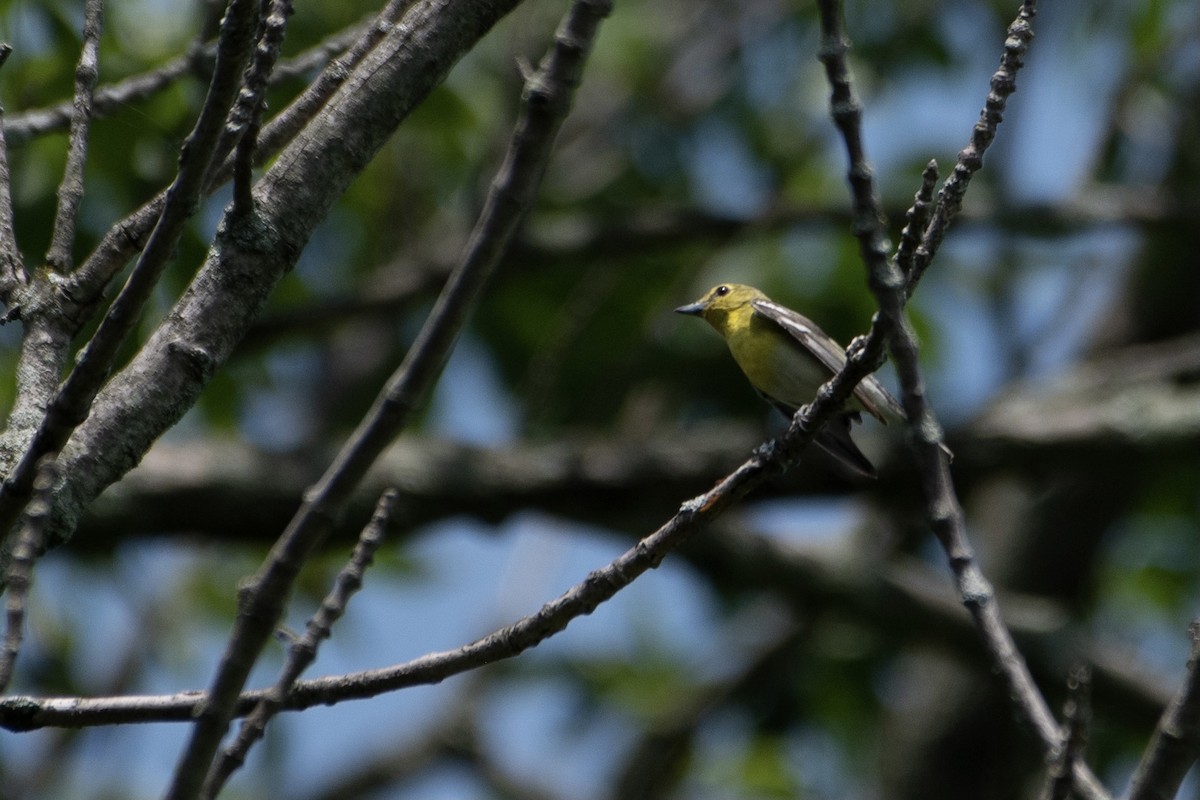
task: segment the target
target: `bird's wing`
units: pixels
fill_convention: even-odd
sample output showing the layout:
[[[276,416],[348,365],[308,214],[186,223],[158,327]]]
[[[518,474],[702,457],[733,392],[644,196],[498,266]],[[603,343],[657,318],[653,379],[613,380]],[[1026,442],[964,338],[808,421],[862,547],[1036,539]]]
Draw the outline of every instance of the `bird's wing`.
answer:
[[[810,320],[797,312],[768,299],[752,300],[752,309],[757,315],[772,322],[780,327],[833,373],[843,370],[847,360],[845,351]],[[889,417],[901,419],[905,416],[902,407],[873,376],[867,376],[856,388],[854,394],[865,410],[886,425]]]

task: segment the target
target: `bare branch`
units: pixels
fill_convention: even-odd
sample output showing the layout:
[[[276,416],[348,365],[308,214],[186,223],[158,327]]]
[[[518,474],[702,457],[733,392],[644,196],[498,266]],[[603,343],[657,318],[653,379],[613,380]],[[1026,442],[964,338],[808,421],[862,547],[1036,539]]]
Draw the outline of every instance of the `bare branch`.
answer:
[[[844,57],[847,44],[842,28],[840,3],[835,0],[819,0],[824,44],[820,53],[833,89],[831,113],[844,139],[849,160],[848,178],[854,201],[854,229],[868,273],[868,282],[880,309],[862,351],[876,357],[873,350],[887,340],[901,383],[918,469],[922,477],[932,528],[948,557],[962,601],[970,611],[1014,703],[1032,725],[1047,752],[1055,752],[1061,745],[1059,728],[1000,614],[993,589],[977,565],[966,534],[965,518],[955,492],[937,418],[926,400],[916,341],[903,310],[907,298],[926,268],[960,203],[971,174],[982,166],[982,153],[994,137],[1005,99],[1015,88],[1015,73],[1032,36],[1031,23],[1036,3],[1027,0],[1009,30],[1001,66],[994,79],[984,116],[973,132],[971,145],[962,153],[951,180],[943,190],[907,283],[896,264],[886,259],[884,221],[859,132],[860,108],[852,92]],[[1074,767],[1077,788],[1089,798],[1107,798],[1107,792],[1085,765],[1077,762]]]
[[[1171,800],[1175,798],[1184,778],[1200,754],[1200,619],[1190,625],[1191,646],[1186,678],[1160,720],[1133,777],[1127,800]]]
[[[168,798],[193,798],[234,712],[234,707],[252,666],[283,611],[284,601],[306,557],[322,539],[352,492],[383,449],[407,423],[412,412],[421,405],[439,375],[467,317],[534,198],[559,127],[566,114],[599,22],[612,6],[604,0],[580,0],[573,5],[556,36],[555,45],[523,92],[523,108],[507,152],[461,260],[403,363],[321,480],[306,494],[305,501],[245,591],[244,600],[206,704],[176,770]]]
[[[305,634],[290,646],[287,661],[280,677],[242,724],[237,739],[227,747],[219,760],[213,764],[201,793],[205,798],[215,798],[230,776],[243,765],[247,753],[264,734],[268,723],[282,707],[299,676],[315,661],[320,642],[330,637],[333,625],[344,613],[351,596],[361,588],[366,569],[370,566],[393,516],[398,496],[397,490],[389,489],[379,499],[372,519],[362,531],[350,561],[337,576],[333,590],[324,600],[317,614],[308,622]]]
[[[205,72],[211,72],[215,57],[215,46],[200,48],[198,53],[177,57],[150,71],[97,87],[94,93],[92,112],[93,118],[101,118],[123,107],[147,99],[186,75],[196,72],[197,63],[203,64]],[[302,53],[280,62],[270,79],[273,84],[303,76],[323,65],[357,41],[374,24],[372,17],[333,35]],[[9,120],[9,136],[14,143],[21,143],[39,136],[68,128],[72,117],[72,102],[68,101],[50,107],[14,113]]]
[[[255,147],[255,167],[293,139],[323,106],[359,62],[378,42],[413,0],[392,0],[371,23],[358,25],[346,32],[330,39],[277,69],[274,75],[293,74],[313,68],[332,53],[350,49],[328,64],[315,81],[266,126]],[[133,255],[143,248],[166,202],[166,192],[162,192],[110,228],[89,257],[71,277],[65,292],[87,309],[98,302],[103,289]],[[206,195],[212,192],[233,174],[233,159],[229,157],[229,140],[224,140],[225,149],[217,152],[222,164],[211,171],[205,188]]]
[[[92,118],[103,117],[121,107],[149,97],[169,86],[191,70],[191,58],[180,57],[170,61],[151,71],[124,79],[112,84],[97,87],[92,98]],[[13,143],[21,143],[36,137],[68,128],[72,119],[73,105],[71,100],[47,108],[30,110],[12,115],[10,123],[10,135]]]
[[[79,204],[84,193],[83,176],[92,116],[93,94],[99,75],[99,44],[103,23],[103,0],[86,0],[83,30],[83,45],[75,73],[75,87],[71,118],[67,159],[63,177],[58,190],[58,202],[50,246],[45,257],[46,265],[59,274],[71,271],[73,264],[72,250]]]
[[[938,581],[933,569],[913,559],[870,568],[857,559],[756,534],[735,525],[718,525],[688,540],[687,557],[725,592],[770,590],[803,615],[815,606],[834,608],[869,628],[932,643],[983,669],[991,668],[980,652],[977,635],[969,617],[953,591]],[[0,727],[14,731],[51,727],[88,727],[117,724],[190,721],[204,700],[202,692],[186,692],[168,696],[87,698],[73,697],[12,697],[0,699]],[[1073,640],[1072,647],[1095,665],[1096,683],[1132,725],[1162,712],[1170,695],[1133,654],[1102,640]],[[1006,605],[1006,623],[1034,655],[1034,665],[1047,677],[1061,669],[1054,656],[1063,643],[1065,612],[1042,599],[1011,596]],[[299,682],[283,708],[297,712],[313,703],[328,704],[372,697],[393,690],[391,668]],[[238,702],[238,714],[248,714],[265,695],[263,691],[244,692]],[[436,682],[446,676],[413,675],[411,685]]]
[[[285,705],[289,709],[373,696],[408,687],[441,682],[446,678],[524,653],[565,628],[574,619],[587,615],[650,569],[657,567],[670,551],[679,546],[757,485],[782,472],[781,465],[757,454],[707,492],[684,503],[671,519],[605,566],[588,574],[584,580],[544,605],[535,613],[455,650],[430,653],[403,664],[296,684]],[[58,724],[79,724],[85,718],[88,725],[150,721],[189,721],[212,707],[211,694],[187,693],[171,696],[108,698],[100,700],[74,699],[68,703],[25,699],[4,723],[11,729],[44,726],[47,713],[55,715]],[[232,713],[248,714],[266,694],[260,691],[233,696]],[[790,449],[782,446],[769,449],[778,454]]]
[[[222,126],[237,90],[242,69],[253,40],[257,4],[251,0],[232,0],[226,15],[212,85],[195,127],[184,143],[180,158],[180,169],[169,191],[154,232],[122,291],[116,297],[91,340],[78,357],[76,365],[53,398],[28,447],[0,488],[0,532],[9,529],[29,498],[37,462],[47,454],[59,452],[77,426],[86,418],[93,401],[111,369],[116,353],[136,323],[144,305],[173,254],[185,222],[194,213]]]

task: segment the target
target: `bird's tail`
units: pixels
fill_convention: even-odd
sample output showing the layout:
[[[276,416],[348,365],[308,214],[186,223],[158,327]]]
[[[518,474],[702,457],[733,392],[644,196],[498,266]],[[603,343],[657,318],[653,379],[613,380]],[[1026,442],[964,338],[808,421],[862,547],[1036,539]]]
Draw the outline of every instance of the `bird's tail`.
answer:
[[[873,479],[877,477],[875,468],[853,441],[850,434],[851,424],[855,416],[852,412],[838,416],[831,420],[813,440],[815,444],[831,455],[840,465],[856,475]]]

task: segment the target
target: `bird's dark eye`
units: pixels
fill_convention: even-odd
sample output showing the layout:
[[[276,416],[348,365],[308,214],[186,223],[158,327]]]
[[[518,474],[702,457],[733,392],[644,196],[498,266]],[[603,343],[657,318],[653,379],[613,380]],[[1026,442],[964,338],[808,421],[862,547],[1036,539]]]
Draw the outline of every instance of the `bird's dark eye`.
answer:
[[[727,295],[730,291],[730,287],[726,285],[721,285],[716,288],[715,293],[718,296],[723,296]]]

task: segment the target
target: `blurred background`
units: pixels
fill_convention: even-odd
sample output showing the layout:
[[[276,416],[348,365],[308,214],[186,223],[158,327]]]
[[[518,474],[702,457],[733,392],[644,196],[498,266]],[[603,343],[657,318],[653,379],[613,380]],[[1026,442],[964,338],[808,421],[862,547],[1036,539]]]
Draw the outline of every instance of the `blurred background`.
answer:
[[[749,282],[814,319],[843,343],[867,329],[873,309],[849,223],[844,155],[830,122],[813,4],[771,0],[620,0],[604,25],[532,216],[491,286],[418,425],[385,456],[340,535],[304,575],[288,619],[297,630],[316,608],[383,485],[402,488],[401,523],[309,676],[378,667],[458,646],[535,610],[668,519],[785,424],[753,392],[708,326],[670,312],[718,281]],[[1123,789],[1162,707],[1182,677],[1200,599],[1200,257],[1200,6],[1190,0],[1092,2],[1044,4],[1017,92],[959,219],[911,304],[933,405],[946,428],[973,542],[1039,684],[1057,710],[1074,664],[1095,670],[1088,759],[1113,792]],[[1035,736],[1016,719],[953,592],[943,557],[930,536],[902,432],[869,422],[854,434],[882,472],[873,484],[845,481],[816,453],[612,600],[531,653],[444,683],[280,717],[223,796],[315,798],[1033,798],[1045,775]],[[235,594],[406,350],[463,245],[511,131],[521,89],[518,60],[539,60],[567,3],[527,0],[460,63],[335,207],[258,323],[191,412],[127,478],[101,497],[71,543],[39,562],[14,692],[44,696],[167,693],[206,686],[235,612]],[[895,239],[930,158],[948,175],[980,112],[1016,2],[846,3],[851,68],[865,109],[865,136]],[[0,37],[15,48],[0,74],[20,248],[31,265],[47,250],[66,129],[37,127],[30,113],[69,100],[83,12],[77,1],[0,1]],[[179,724],[0,734],[0,795],[20,798],[156,797],[188,732]],[[205,88],[202,64],[142,99],[115,107],[93,126],[77,259],[114,223],[168,183]],[[214,12],[214,3],[125,0],[106,9],[100,84],[143,74],[185,54]],[[369,17],[373,3],[301,2],[288,28],[285,57],[297,57]],[[142,326],[149,333],[198,268],[228,192],[203,207]],[[316,73],[311,65],[274,86],[270,109],[281,109]],[[12,375],[20,329],[0,328],[0,374]],[[251,683],[267,685],[281,662],[282,645],[271,649]],[[0,380],[0,402],[11,405],[13,382]]]

